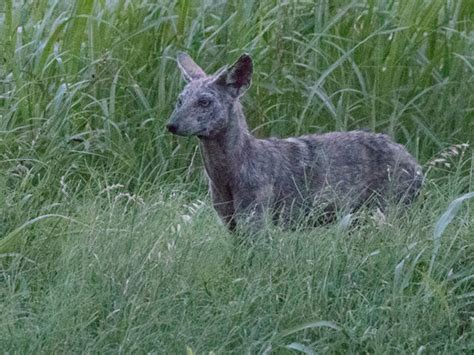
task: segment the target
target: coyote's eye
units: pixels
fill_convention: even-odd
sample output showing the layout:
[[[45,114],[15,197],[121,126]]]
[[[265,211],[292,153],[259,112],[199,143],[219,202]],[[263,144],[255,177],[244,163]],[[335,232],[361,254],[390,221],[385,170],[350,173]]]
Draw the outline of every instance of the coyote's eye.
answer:
[[[182,105],[183,101],[181,96],[180,95],[177,99],[176,106],[179,107]]]
[[[201,107],[208,107],[210,105],[211,101],[210,99],[204,98],[200,98],[198,101],[198,105]]]

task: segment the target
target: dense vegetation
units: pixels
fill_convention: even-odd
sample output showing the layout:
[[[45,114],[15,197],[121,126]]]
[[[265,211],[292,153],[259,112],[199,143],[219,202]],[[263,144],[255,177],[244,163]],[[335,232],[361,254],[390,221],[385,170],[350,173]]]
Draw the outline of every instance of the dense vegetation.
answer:
[[[0,350],[12,352],[122,352],[205,353],[357,352],[382,353],[467,353],[474,350],[474,218],[472,214],[474,105],[474,2],[467,0],[242,1],[6,0],[0,5]],[[196,140],[169,136],[164,127],[182,83],[174,58],[179,50],[186,50],[210,73],[235,60],[244,51],[251,53],[255,62],[254,82],[243,102],[249,123],[257,136],[278,136],[361,128],[386,132],[405,145],[422,163],[428,180],[420,198],[411,209],[382,216],[362,211],[356,228],[347,228],[345,220],[328,226],[289,232],[273,229],[251,249],[234,245],[232,238],[218,222],[210,206]]]

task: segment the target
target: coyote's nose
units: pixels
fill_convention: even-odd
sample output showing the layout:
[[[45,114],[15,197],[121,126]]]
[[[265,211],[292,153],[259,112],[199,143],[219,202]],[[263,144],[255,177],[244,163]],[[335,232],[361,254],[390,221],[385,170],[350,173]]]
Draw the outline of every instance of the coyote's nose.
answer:
[[[169,131],[174,134],[176,133],[178,129],[178,125],[175,123],[168,123],[166,126]]]

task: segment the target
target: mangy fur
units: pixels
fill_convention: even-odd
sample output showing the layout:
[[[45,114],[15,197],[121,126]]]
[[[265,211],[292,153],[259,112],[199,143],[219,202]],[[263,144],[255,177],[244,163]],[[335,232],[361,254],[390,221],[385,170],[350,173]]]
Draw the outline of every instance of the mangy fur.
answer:
[[[182,104],[175,109],[167,128],[180,135],[197,135],[200,139],[200,144],[205,167],[208,178],[214,207],[222,220],[232,230],[238,225],[250,226],[254,230],[260,229],[267,216],[288,226],[302,216],[312,216],[316,222],[330,221],[338,210],[353,210],[373,200],[381,207],[389,200],[396,202],[410,203],[417,194],[422,184],[423,178],[420,166],[402,145],[393,142],[387,135],[370,133],[365,131],[335,132],[282,139],[256,139],[249,132],[239,99],[244,90],[249,86],[252,69],[250,57],[243,55],[232,67],[212,76],[207,76],[186,54],[179,54],[178,61],[185,77],[189,82],[181,95]],[[207,106],[206,99],[212,102]]]

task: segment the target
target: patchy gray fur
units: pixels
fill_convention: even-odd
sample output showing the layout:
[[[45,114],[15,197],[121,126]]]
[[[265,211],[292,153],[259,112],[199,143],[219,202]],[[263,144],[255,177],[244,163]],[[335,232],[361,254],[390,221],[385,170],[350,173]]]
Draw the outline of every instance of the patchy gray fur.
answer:
[[[188,136],[195,135],[199,137],[205,167],[209,182],[214,207],[222,220],[232,230],[239,224],[246,224],[256,231],[260,228],[266,216],[270,216],[275,220],[289,225],[299,216],[314,216],[317,221],[328,221],[340,209],[355,210],[367,202],[374,201],[382,205],[390,199],[396,202],[410,203],[417,194],[423,182],[422,170],[415,160],[402,145],[393,142],[387,135],[358,131],[314,134],[284,139],[256,139],[249,132],[239,99],[250,85],[252,70],[252,60],[247,54],[242,55],[234,65],[208,77],[187,54],[181,53],[178,57],[179,66],[185,79],[188,83],[179,97],[177,105],[167,126],[171,133]]]

